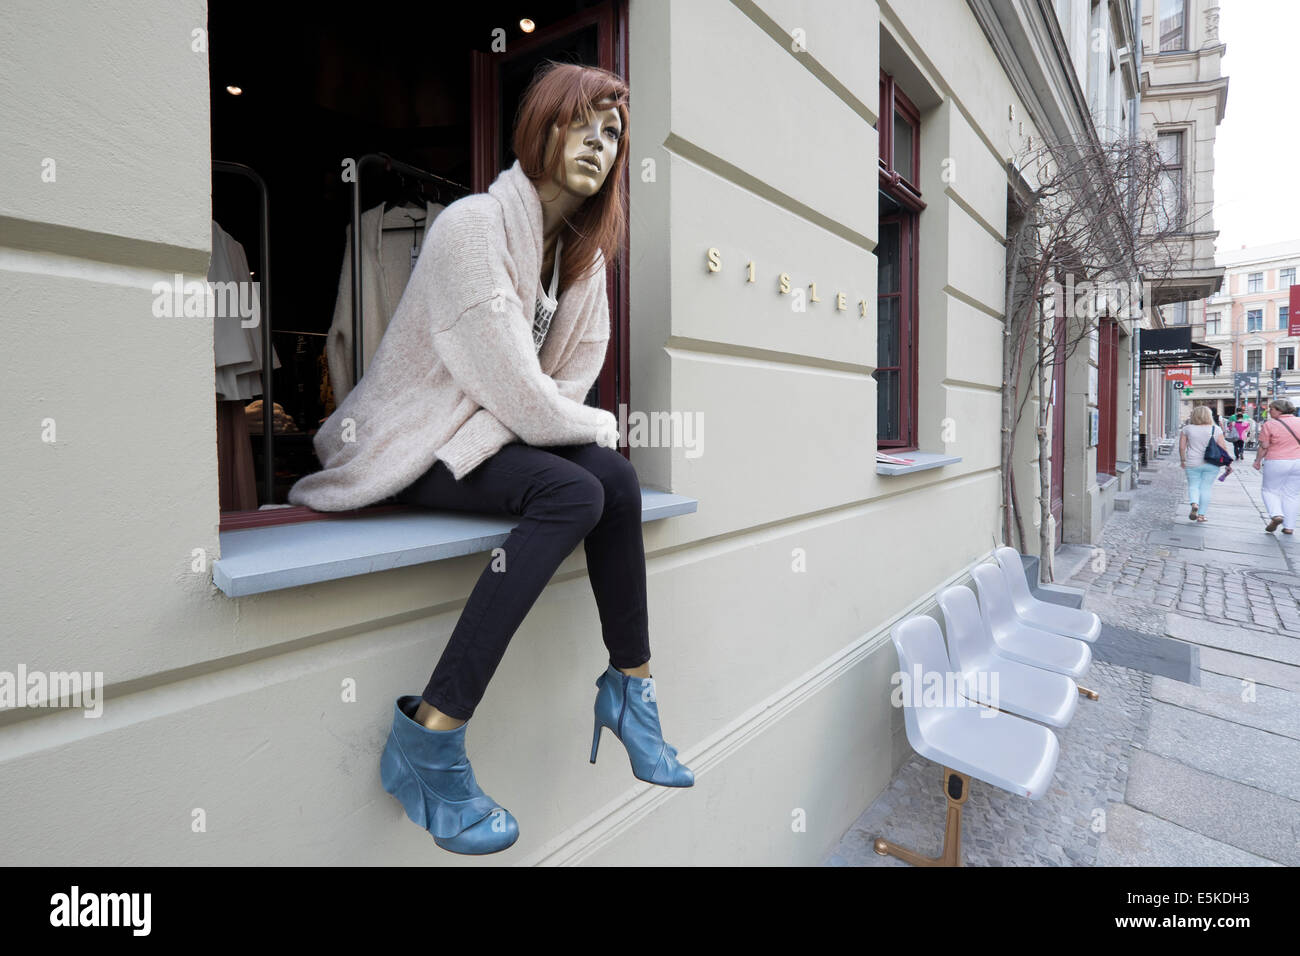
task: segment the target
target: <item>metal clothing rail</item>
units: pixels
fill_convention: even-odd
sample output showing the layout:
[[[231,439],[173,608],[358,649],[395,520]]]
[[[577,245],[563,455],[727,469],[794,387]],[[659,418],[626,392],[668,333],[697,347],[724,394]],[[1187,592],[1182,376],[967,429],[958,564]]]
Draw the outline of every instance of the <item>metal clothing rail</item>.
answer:
[[[364,355],[362,303],[362,279],[360,229],[362,173],[368,165],[382,164],[384,171],[391,171],[436,184],[448,185],[468,195],[472,190],[461,184],[395,159],[384,153],[365,154],[357,160],[351,188],[351,217],[352,233],[351,250],[353,345],[353,389],[360,382]]]
[[[249,166],[238,163],[213,160],[213,172],[240,175],[252,181],[258,190],[260,199],[259,290],[263,358],[262,381],[263,421],[263,466],[264,504],[274,503],[273,411],[274,407],[272,373],[273,360],[270,309],[269,238],[269,203],[267,186],[263,178]]]

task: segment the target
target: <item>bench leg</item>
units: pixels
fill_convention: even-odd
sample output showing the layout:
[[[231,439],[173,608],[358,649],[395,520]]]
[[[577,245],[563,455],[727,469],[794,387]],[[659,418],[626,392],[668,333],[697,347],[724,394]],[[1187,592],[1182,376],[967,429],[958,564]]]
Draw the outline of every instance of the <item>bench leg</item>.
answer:
[[[876,853],[883,855],[892,855],[914,866],[935,866],[956,867],[961,866],[961,821],[962,807],[968,797],[970,777],[944,767],[944,792],[947,799],[947,810],[943,849],[940,856],[932,858],[923,856],[880,838],[876,839],[873,846]]]
[[[1093,690],[1084,687],[1080,685],[1077,689],[1080,695],[1084,696],[1090,700],[1095,701],[1099,699],[1099,693]]]

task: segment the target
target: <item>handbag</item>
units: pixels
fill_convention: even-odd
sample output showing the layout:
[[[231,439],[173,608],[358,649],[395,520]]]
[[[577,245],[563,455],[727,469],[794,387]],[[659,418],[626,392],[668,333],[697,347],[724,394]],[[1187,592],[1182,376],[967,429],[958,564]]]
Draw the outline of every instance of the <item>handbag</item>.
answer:
[[[1204,460],[1218,467],[1229,465],[1234,461],[1233,457],[1221,447],[1217,443],[1214,438],[1216,426],[1212,426],[1212,432],[1204,453]]]

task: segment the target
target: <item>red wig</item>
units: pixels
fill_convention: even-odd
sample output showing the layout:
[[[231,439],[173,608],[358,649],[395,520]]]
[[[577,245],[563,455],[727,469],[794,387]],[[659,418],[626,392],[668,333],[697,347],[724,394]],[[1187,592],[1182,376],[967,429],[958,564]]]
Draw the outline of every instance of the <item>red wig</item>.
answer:
[[[548,61],[540,67],[522,97],[515,122],[512,145],[524,173],[535,183],[553,182],[563,161],[563,150],[558,148],[550,162],[546,162],[547,139],[552,126],[558,126],[562,134],[576,120],[588,121],[595,111],[615,107],[619,114],[622,126],[616,159],[599,192],[587,199],[561,229],[564,240],[559,283],[565,288],[594,271],[597,249],[602,252],[606,263],[612,262],[620,247],[627,220],[627,199],[624,178],[629,147],[628,86],[618,75],[603,69],[576,64]]]

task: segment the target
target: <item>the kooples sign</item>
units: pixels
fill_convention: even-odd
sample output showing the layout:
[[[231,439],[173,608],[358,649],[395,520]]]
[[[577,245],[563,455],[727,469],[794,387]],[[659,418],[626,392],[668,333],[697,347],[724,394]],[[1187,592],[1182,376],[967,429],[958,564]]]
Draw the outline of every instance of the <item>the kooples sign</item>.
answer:
[[[817,285],[815,281],[807,284],[807,293],[802,286],[794,286],[789,272],[781,272],[776,275],[776,290],[779,294],[792,296],[791,305],[793,311],[806,312],[808,303],[818,303],[822,301],[817,292]],[[707,248],[705,262],[707,270],[710,274],[720,273],[723,268],[721,252],[715,247]],[[838,312],[845,312],[849,311],[848,298],[844,292],[836,290],[832,298],[834,310]],[[756,263],[750,259],[745,266],[747,274],[746,283],[756,283]],[[867,314],[867,301],[859,297],[857,301],[857,317],[864,318]]]

